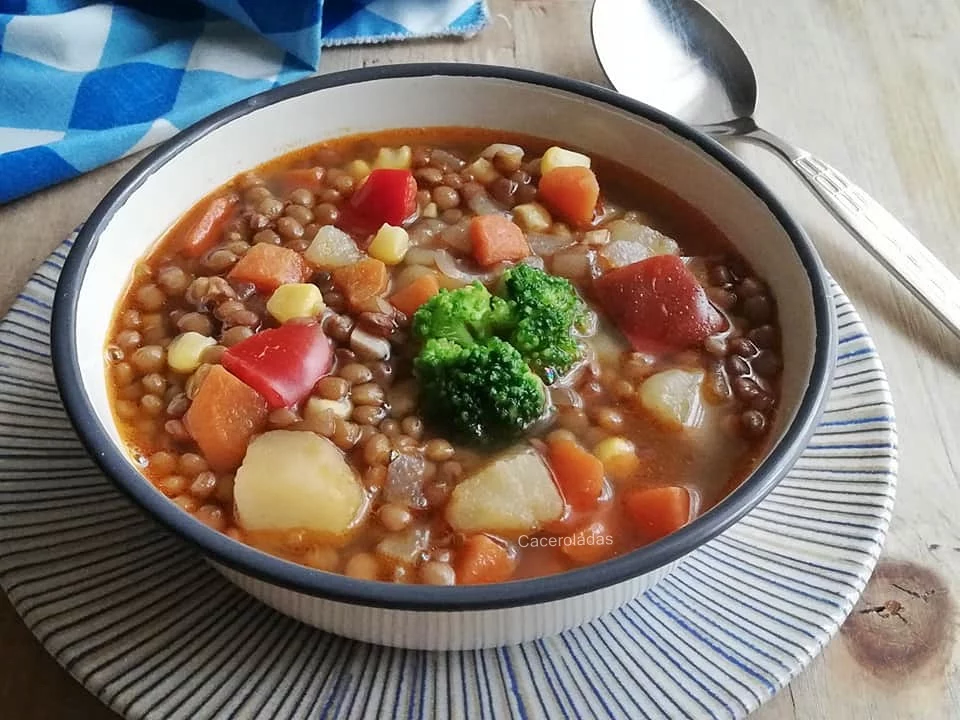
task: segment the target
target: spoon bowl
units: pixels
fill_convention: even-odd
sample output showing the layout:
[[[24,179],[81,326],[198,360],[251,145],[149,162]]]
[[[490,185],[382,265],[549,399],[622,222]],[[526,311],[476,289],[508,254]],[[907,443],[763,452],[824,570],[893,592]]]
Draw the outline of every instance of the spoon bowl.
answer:
[[[592,36],[598,60],[610,84],[621,93],[654,106],[715,136],[738,136],[771,149],[793,169],[829,211],[849,230],[853,237],[955,334],[960,336],[960,280],[930,252],[915,236],[869,195],[828,164],[757,126],[754,120],[758,93],[756,74],[744,50],[719,19],[696,0],[595,0],[592,13]]]

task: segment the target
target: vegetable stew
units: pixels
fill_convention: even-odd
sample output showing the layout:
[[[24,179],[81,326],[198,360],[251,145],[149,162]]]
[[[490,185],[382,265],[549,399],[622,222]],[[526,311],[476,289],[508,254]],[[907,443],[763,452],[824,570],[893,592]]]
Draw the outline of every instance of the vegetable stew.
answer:
[[[779,396],[781,361],[776,304],[766,284],[705,217],[666,190],[614,163],[535,138],[467,128],[434,128],[349,137],[292,153],[237,177],[189,211],[136,267],[104,350],[112,403],[121,434],[147,479],[187,513],[240,541],[303,565],[359,578],[443,585],[499,582],[554,573],[602,561],[660,539],[704,513],[737,487],[765,454]]]

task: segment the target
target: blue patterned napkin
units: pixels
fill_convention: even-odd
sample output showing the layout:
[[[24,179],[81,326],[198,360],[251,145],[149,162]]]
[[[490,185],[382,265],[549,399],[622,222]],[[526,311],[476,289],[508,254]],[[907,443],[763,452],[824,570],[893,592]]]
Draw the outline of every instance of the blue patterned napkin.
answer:
[[[79,0],[0,0],[0,204],[67,179],[159,142],[214,111],[253,94],[312,74],[318,65],[322,46],[380,42],[416,38],[476,34],[489,20],[485,0],[122,0],[94,3]]]

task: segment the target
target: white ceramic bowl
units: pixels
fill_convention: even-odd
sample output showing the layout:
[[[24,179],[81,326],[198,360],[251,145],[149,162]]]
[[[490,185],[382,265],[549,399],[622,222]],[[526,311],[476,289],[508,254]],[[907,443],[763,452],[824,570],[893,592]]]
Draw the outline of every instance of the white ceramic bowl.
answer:
[[[832,369],[836,331],[822,267],[808,239],[763,184],[734,157],[710,139],[658,111],[594,86],[527,71],[459,64],[390,66],[321,76],[251,98],[210,117],[158,148],[120,181],[93,213],[77,240],[64,269],[56,297],[53,326],[54,366],[62,397],[81,438],[106,473],[148,513],[196,547],[231,581],[280,611],[331,632],[374,643],[425,649],[464,649],[519,643],[582,624],[626,603],[660,580],[682,557],[744,516],[784,475],[801,452],[820,415]],[[102,354],[113,310],[127,284],[133,264],[197,200],[238,173],[291,150],[347,134],[395,127],[472,126],[530,133],[616,160],[658,181],[704,212],[733,242],[770,286],[778,302],[783,336],[784,371],[781,407],[774,430],[775,446],[757,470],[717,507],[662,541],[604,563],[559,575],[496,585],[446,588],[369,582],[312,570],[259,552],[210,529],[175,506],[142,477],[125,450],[109,408]]]

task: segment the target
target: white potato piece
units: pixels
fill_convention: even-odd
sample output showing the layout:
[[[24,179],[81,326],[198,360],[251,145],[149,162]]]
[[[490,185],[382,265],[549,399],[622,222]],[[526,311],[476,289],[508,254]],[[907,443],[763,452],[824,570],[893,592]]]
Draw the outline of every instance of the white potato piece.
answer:
[[[556,168],[563,167],[591,167],[591,158],[580,153],[556,146],[552,146],[544,154],[541,160],[541,174],[545,174]]]
[[[619,247],[619,243],[635,243],[644,249],[647,257],[666,254],[679,254],[679,246],[673,239],[661,233],[651,226],[623,219],[611,221],[606,227],[610,232],[610,245],[604,249],[604,254],[608,253],[613,246]]]
[[[639,389],[639,396],[642,406],[663,424],[680,429],[698,427],[701,423],[704,416],[701,389],[705,374],[702,370],[671,369],[653,375],[645,380]]]
[[[234,492],[237,515],[241,526],[249,531],[303,529],[335,536],[344,535],[356,521],[364,506],[364,491],[358,479],[338,448],[330,441],[311,432],[283,430],[276,430],[262,434],[250,443],[243,462],[236,474]]]
[[[535,531],[545,523],[559,519],[564,513],[564,503],[551,474],[541,457],[532,447],[526,446],[509,451],[461,482],[453,491],[446,512],[446,519],[455,530],[462,532],[495,532],[518,533]]]

